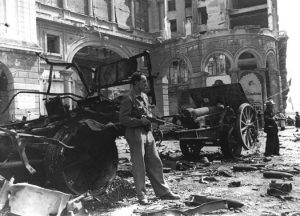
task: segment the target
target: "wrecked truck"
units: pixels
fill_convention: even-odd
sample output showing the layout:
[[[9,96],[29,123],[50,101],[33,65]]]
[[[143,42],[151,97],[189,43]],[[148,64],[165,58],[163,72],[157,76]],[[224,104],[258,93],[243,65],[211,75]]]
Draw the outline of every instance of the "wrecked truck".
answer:
[[[6,124],[0,126],[0,174],[7,179],[14,177],[16,182],[27,182],[49,188],[54,188],[68,193],[81,194],[88,191],[94,195],[102,194],[116,175],[118,160],[118,153],[115,141],[117,137],[123,135],[124,129],[118,122],[118,114],[120,101],[110,99],[102,94],[103,90],[111,87],[129,84],[131,74],[137,70],[141,62],[143,63],[143,71],[147,75],[150,85],[149,97],[155,104],[155,98],[153,86],[153,79],[149,52],[146,51],[127,59],[122,59],[106,65],[100,65],[93,73],[93,86],[88,86],[80,69],[76,63],[54,62],[42,55],[37,53],[40,58],[50,65],[50,71],[48,79],[48,87],[46,92],[20,91],[13,96],[2,113],[6,111],[16,96],[23,93],[45,95],[45,105],[47,112],[47,116],[41,116],[37,119]],[[70,93],[51,93],[53,69],[57,67],[73,68],[78,74],[87,93],[84,97]],[[75,101],[77,105],[75,109],[70,109],[62,101],[67,98]],[[103,72],[108,72],[113,79],[103,81],[104,76]]]

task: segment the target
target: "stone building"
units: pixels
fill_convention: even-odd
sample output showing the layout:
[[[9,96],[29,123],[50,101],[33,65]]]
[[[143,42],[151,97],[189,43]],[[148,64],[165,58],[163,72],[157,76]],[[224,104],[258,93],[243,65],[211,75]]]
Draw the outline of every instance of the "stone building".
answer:
[[[156,112],[160,115],[169,115],[177,113],[180,108],[188,105],[191,101],[186,95],[186,89],[210,86],[216,82],[231,83],[240,82],[250,102],[259,110],[263,110],[263,104],[267,97],[272,97],[277,105],[276,109],[282,112],[285,108],[287,80],[285,67],[287,36],[278,30],[277,0],[121,0],[0,0],[0,110],[4,109],[12,95],[20,91],[46,91],[48,86],[49,66],[42,60],[36,56],[34,52],[42,52],[50,59],[60,62],[77,62],[89,84],[92,82],[93,73],[98,66],[135,55],[147,49],[150,50],[153,72],[158,75],[155,81],[155,88],[157,100]],[[1,121],[20,119],[24,116],[31,118],[46,114],[43,103],[46,96],[27,93],[17,95],[6,112],[1,114]],[[54,70],[51,92],[61,93],[66,92],[84,95],[85,91],[75,71],[61,67]],[[65,102],[72,106],[77,105],[67,98]],[[139,64],[139,69],[144,70],[142,60]]]

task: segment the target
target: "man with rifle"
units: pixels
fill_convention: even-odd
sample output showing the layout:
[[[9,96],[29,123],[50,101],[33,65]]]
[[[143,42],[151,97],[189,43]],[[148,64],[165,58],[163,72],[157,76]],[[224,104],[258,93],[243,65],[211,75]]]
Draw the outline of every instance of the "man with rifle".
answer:
[[[145,93],[148,85],[146,76],[138,72],[132,73],[131,80],[132,88],[130,93],[124,97],[121,103],[119,118],[121,124],[125,126],[125,136],[130,148],[133,176],[138,199],[140,203],[144,205],[148,203],[145,184],[145,174],[147,174],[156,195],[158,197],[162,199],[168,199],[173,200],[181,197],[171,192],[169,187],[163,177],[163,166],[157,150],[151,129],[151,114],[149,110],[149,104],[147,95]]]

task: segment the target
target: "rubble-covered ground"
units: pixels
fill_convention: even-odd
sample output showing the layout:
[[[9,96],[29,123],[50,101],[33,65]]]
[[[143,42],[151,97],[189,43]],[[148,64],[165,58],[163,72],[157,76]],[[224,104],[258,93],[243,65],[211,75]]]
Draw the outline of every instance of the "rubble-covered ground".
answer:
[[[129,155],[125,140],[120,139],[118,145],[120,161],[118,175],[111,188],[108,190],[106,195],[99,196],[97,201],[90,202],[86,207],[91,215],[152,215],[148,213],[166,209],[174,209],[185,210],[191,208],[188,204],[189,196],[194,195],[211,196],[226,199],[232,199],[243,203],[244,207],[237,209],[222,209],[205,214],[208,215],[282,215],[286,216],[291,215],[300,215],[300,138],[297,142],[295,128],[291,127],[279,132],[280,146],[280,156],[274,156],[266,159],[263,155],[266,137],[264,133],[260,131],[259,146],[256,152],[243,152],[243,156],[239,159],[232,161],[225,160],[220,153],[218,148],[206,147],[199,158],[187,161],[181,154],[178,141],[164,141],[159,148],[159,151],[165,167],[165,177],[173,191],[183,197],[179,200],[173,201],[163,201],[155,197],[149,181],[147,183],[149,195],[150,205],[145,206],[139,205],[136,199],[130,168]],[[271,180],[276,180],[276,182],[291,183],[293,188],[290,193],[273,196],[266,194]],[[273,179],[263,177],[263,173],[267,170],[284,171],[293,175],[293,179]],[[238,172],[233,170],[233,167],[239,165],[252,165],[258,167],[257,170]],[[204,163],[203,156],[209,160],[210,164]],[[161,213],[155,215],[165,215]]]
[[[85,199],[81,202],[83,207],[80,212],[74,212],[74,216],[87,215],[110,215],[114,216],[145,215],[157,216],[166,215],[191,215],[189,214],[181,214],[177,212],[164,212],[159,210],[170,209],[175,209],[183,212],[196,207],[190,205],[190,196],[197,195],[234,200],[244,204],[242,208],[225,208],[203,214],[204,215],[219,215],[252,216],[260,215],[269,216],[273,215],[292,216],[300,215],[300,132],[295,132],[295,127],[291,127],[279,132],[280,146],[280,156],[274,156],[266,158],[263,156],[266,138],[264,132],[260,131],[259,143],[256,151],[244,152],[241,158],[233,160],[226,160],[222,155],[219,148],[215,147],[205,147],[199,157],[192,160],[188,160],[182,156],[178,141],[164,141],[158,148],[161,157],[164,164],[164,171],[165,177],[173,192],[180,195],[182,199],[173,201],[163,200],[156,198],[149,181],[147,181],[147,189],[149,193],[149,198],[150,204],[145,206],[138,204],[134,188],[133,179],[131,173],[131,168],[129,150],[124,139],[120,138],[117,143],[119,154],[119,165],[117,175],[111,186],[107,189],[106,193],[91,200]],[[292,191],[281,194],[267,193],[270,184],[272,180],[283,183],[292,184]],[[293,175],[293,177],[280,179],[264,178],[263,173],[270,170],[281,171]],[[6,215],[9,210],[7,207],[0,212],[0,215]],[[247,171],[235,170],[239,168],[242,169],[247,169]]]

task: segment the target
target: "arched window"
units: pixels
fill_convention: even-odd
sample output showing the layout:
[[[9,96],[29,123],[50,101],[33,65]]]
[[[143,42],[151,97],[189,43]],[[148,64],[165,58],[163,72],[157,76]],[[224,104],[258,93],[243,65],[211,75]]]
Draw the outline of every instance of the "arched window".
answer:
[[[181,59],[176,59],[172,61],[169,67],[169,83],[174,85],[179,84],[183,84],[187,82],[188,80],[188,69],[187,65],[185,61]]]
[[[223,54],[219,53],[214,53],[216,54],[211,55],[208,60],[205,66],[205,71],[209,73],[209,75],[224,75],[228,74],[230,67],[230,62],[227,56]]]
[[[256,57],[251,53],[249,52],[246,52],[242,53],[239,57],[238,62],[238,66],[240,70],[247,70],[256,69],[257,67],[257,61]]]

